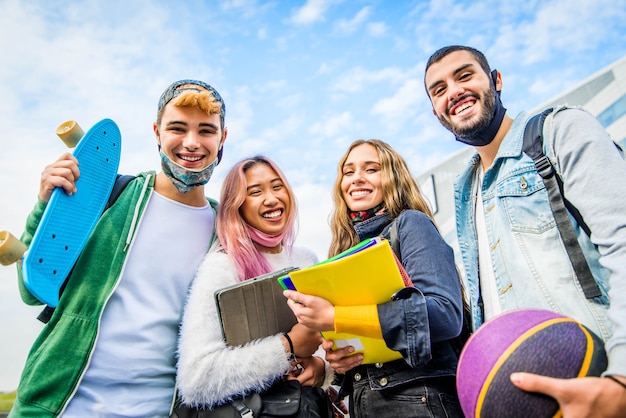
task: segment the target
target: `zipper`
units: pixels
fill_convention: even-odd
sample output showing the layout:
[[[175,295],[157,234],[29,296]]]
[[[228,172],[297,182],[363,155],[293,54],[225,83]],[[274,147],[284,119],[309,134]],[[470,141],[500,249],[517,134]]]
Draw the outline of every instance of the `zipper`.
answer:
[[[76,393],[83,379],[85,374],[89,367],[96,347],[99,339],[100,329],[102,316],[110,299],[118,287],[126,267],[128,261],[126,257],[114,288],[112,289],[104,303],[98,318],[98,328],[95,337],[94,342],[85,366],[81,374],[70,395],[65,402],[58,416],[62,416]],[[133,217],[130,228],[123,251],[127,252],[132,244],[132,238],[134,237],[134,233],[138,228],[141,223],[141,219],[139,219],[139,210],[144,199],[152,174],[147,174],[145,182],[133,214]],[[147,206],[152,196],[150,194],[145,202]]]

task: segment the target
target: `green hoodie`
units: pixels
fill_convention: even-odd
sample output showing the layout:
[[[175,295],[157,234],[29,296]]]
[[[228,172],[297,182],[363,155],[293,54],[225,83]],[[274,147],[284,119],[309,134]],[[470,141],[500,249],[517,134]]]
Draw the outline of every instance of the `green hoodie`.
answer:
[[[124,190],[113,206],[102,215],[67,280],[65,289],[51,318],[35,341],[28,355],[18,388],[15,403],[9,417],[56,417],[62,412],[75,392],[88,364],[98,336],[100,320],[105,306],[116,286],[124,266],[128,250],[154,187],[155,172],[140,173]],[[25,231],[21,239],[29,246],[47,203],[39,201],[28,217]],[[18,266],[19,287],[23,302],[32,305],[42,304],[24,287],[21,270]],[[215,212],[217,207],[217,201],[208,199]]]

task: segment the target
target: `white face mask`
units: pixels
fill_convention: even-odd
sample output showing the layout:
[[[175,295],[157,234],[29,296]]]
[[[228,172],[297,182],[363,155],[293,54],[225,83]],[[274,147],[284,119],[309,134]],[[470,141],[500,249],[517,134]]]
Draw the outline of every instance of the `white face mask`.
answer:
[[[216,158],[213,162],[203,169],[196,171],[190,170],[174,162],[160,150],[161,162],[161,166],[164,173],[178,190],[180,193],[186,193],[196,187],[205,185],[210,179],[214,169],[218,164],[220,158]]]

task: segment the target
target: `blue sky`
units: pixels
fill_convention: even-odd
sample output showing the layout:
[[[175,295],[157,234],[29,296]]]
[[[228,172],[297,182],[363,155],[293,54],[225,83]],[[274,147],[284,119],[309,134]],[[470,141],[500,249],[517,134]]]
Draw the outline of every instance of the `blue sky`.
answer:
[[[463,148],[434,119],[423,85],[423,68],[428,56],[442,45],[462,43],[481,49],[504,77],[503,101],[511,116],[541,104],[626,55],[626,0],[426,1],[342,0],[265,1],[261,0],[191,1],[106,0],[77,2],[0,0],[0,98],[1,151],[0,156],[0,228],[20,235],[26,215],[35,203],[41,170],[66,150],[53,133],[59,122],[74,118],[85,128],[106,117],[117,121],[123,136],[121,172],[131,173],[160,167],[152,130],[158,96],[171,81],[196,77],[213,85],[226,100],[229,135],[223,160],[206,191],[217,198],[224,173],[238,159],[258,153],[266,154],[281,165],[294,189],[301,207],[299,244],[313,248],[321,259],[325,256],[329,239],[327,219],[331,207],[329,195],[337,162],[351,141],[360,138],[383,138],[404,155],[416,176]],[[14,267],[0,267],[0,335],[9,343],[0,348],[0,391],[14,389],[27,352],[41,325],[34,319],[39,310],[21,305],[17,291]]]

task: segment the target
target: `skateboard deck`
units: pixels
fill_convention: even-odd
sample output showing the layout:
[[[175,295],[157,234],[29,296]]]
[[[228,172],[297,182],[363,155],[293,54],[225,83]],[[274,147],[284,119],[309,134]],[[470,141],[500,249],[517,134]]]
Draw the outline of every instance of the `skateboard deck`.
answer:
[[[80,176],[76,183],[76,192],[69,197],[60,187],[54,190],[48,203],[30,246],[23,260],[22,269],[24,284],[31,293],[40,300],[51,307],[56,307],[59,299],[59,291],[101,216],[115,181],[119,165],[121,150],[121,135],[116,123],[109,119],[104,119],[93,126],[80,140],[73,153],[79,162]]]

